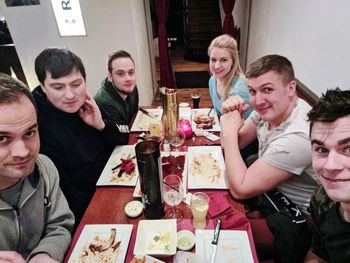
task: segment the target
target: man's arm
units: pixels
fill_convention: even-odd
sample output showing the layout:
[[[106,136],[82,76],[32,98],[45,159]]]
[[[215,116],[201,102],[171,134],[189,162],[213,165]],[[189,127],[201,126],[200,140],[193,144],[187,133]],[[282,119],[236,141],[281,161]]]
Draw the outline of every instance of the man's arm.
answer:
[[[243,121],[239,112],[237,110],[225,113],[221,118],[221,127],[224,132],[222,137],[224,146],[226,171],[231,194],[238,199],[246,199],[270,190],[276,187],[277,185],[291,177],[293,174],[284,170],[276,168],[259,159],[255,161],[248,169],[242,158],[240,152],[240,146],[244,146],[246,142],[241,145],[239,144],[239,140],[247,141],[253,132],[248,132],[255,126],[251,120],[246,121],[247,124],[242,125]],[[248,139],[244,138],[247,133]]]
[[[30,260],[34,259],[37,255],[45,253],[57,261],[62,262],[65,254],[69,247],[71,240],[71,234],[74,224],[74,217],[62,192],[59,186],[59,178],[57,169],[51,161],[45,156],[41,156],[45,166],[50,182],[50,188],[48,193],[48,197],[51,205],[47,207],[46,216],[46,223],[44,232],[40,241],[36,247],[32,251],[29,257]],[[45,257],[42,254],[40,258]],[[36,263],[40,261],[32,261]],[[40,182],[43,182],[42,177]]]

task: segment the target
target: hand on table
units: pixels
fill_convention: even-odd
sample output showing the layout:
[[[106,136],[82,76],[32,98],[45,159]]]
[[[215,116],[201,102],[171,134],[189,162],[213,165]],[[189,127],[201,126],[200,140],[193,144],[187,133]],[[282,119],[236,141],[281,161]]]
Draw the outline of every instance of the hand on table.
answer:
[[[79,109],[78,113],[82,120],[87,124],[99,130],[103,130],[105,126],[105,124],[102,118],[101,112],[93,97],[88,94],[86,94],[86,98],[84,103],[80,109]]]
[[[250,107],[250,105],[245,102],[239,95],[234,95],[236,96],[231,96],[222,103],[222,111],[224,115],[226,113],[229,112],[237,110],[242,116]]]
[[[20,254],[15,251],[0,251],[0,263],[26,263],[26,262],[22,256]]]

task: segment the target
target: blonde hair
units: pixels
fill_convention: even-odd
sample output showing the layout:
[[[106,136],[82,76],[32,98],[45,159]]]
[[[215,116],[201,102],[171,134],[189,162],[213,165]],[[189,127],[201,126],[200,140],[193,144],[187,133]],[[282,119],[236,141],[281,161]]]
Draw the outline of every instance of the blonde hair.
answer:
[[[243,72],[240,65],[236,40],[232,37],[229,35],[225,34],[219,36],[212,40],[208,48],[208,55],[210,58],[210,55],[214,48],[223,48],[227,50],[230,54],[233,63],[230,71],[225,78],[224,83],[223,81],[224,86],[224,90],[223,99],[224,100],[228,98],[231,87],[231,83],[233,78],[235,77],[244,76]]]

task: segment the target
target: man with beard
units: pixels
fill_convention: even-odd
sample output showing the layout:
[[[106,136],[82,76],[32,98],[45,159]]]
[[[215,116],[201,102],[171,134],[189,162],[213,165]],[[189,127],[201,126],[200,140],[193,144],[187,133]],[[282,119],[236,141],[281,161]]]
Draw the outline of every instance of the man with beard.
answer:
[[[107,119],[129,125],[133,116],[138,110],[138,106],[139,98],[136,83],[135,64],[130,54],[122,49],[111,53],[108,59],[108,76],[103,81],[100,89],[94,97],[102,112],[104,118]]]
[[[38,116],[41,146],[40,152],[45,154],[51,158],[59,171],[61,182],[61,187],[76,218],[78,225],[95,191],[97,181],[112,152],[116,145],[127,144],[129,136],[128,126],[109,121],[103,119],[99,108],[92,97],[87,92],[85,68],[80,58],[70,50],[63,48],[47,48],[38,55],[35,61],[35,69],[40,85],[32,91],[38,107]]]
[[[59,186],[59,176],[56,168],[50,159],[43,155],[39,154],[40,142],[39,138],[36,107],[32,96],[28,88],[22,83],[0,72],[0,236],[0,262],[17,263],[55,263],[62,262],[71,242],[71,233],[74,223],[74,217]]]

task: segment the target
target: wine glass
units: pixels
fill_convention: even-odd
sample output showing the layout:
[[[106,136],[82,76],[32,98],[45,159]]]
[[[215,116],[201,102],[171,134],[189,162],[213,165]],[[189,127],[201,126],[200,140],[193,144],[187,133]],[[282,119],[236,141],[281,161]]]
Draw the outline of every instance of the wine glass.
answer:
[[[181,146],[184,142],[186,137],[185,132],[178,128],[175,132],[170,135],[170,139],[169,141],[170,145],[174,146],[175,147],[174,151],[180,151],[179,146]]]
[[[165,218],[172,219],[176,219],[180,222],[183,218],[183,214],[181,210],[177,209],[175,209],[175,206],[181,203],[183,199],[183,194],[184,196],[183,190],[182,181],[179,176],[171,174],[171,175],[166,176],[163,181],[163,198],[166,203],[173,208],[169,209],[166,213]]]

